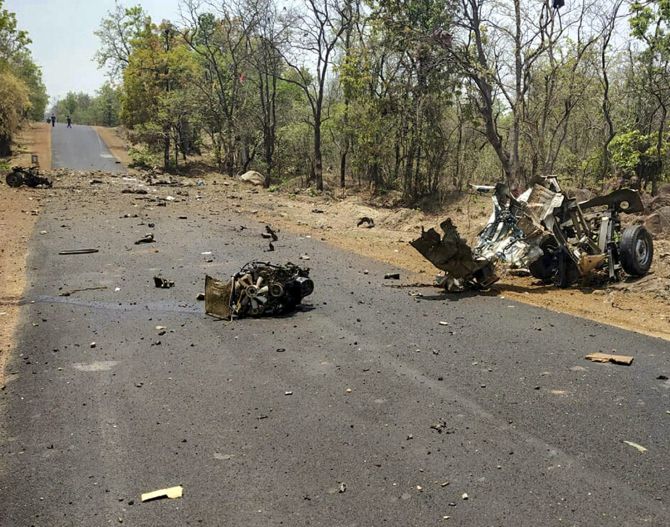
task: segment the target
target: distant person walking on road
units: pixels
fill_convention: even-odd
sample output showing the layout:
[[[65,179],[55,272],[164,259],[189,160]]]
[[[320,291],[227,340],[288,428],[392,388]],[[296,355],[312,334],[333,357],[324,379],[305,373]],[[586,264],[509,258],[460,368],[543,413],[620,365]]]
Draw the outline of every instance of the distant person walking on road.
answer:
[[[52,127],[54,127],[56,122],[56,117],[54,113],[52,113],[51,117],[51,121]]]
[[[72,120],[70,115],[68,115],[67,118],[67,128],[72,128],[71,123],[72,125]]]

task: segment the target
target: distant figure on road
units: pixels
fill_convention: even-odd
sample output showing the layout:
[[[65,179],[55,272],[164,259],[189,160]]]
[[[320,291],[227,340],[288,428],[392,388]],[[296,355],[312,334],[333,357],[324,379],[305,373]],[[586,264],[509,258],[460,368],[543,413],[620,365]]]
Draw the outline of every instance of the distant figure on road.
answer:
[[[72,122],[71,116],[69,114],[67,117],[67,128],[72,128],[71,124]]]
[[[51,121],[52,127],[54,127],[56,122],[56,117],[54,113],[52,113],[51,117]]]

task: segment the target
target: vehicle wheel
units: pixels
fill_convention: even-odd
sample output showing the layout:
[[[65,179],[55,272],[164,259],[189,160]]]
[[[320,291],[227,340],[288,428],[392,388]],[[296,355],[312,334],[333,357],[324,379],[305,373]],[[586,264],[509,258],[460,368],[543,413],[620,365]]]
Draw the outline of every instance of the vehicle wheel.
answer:
[[[646,275],[651,266],[653,258],[653,242],[650,234],[642,225],[627,227],[623,232],[619,249],[622,267],[627,274],[634,276],[642,276]]]
[[[529,265],[529,271],[533,277],[543,281],[545,283],[551,283],[557,271],[557,253],[558,247],[554,238],[550,236],[542,240],[539,246],[545,254],[537,260]]]
[[[558,271],[555,276],[556,282],[556,286],[560,288],[568,288],[579,278],[579,271],[576,265],[565,249],[559,251],[557,256],[558,262]]]
[[[6,177],[6,182],[10,187],[17,188],[23,185],[23,175],[19,172],[13,171],[8,173]]]

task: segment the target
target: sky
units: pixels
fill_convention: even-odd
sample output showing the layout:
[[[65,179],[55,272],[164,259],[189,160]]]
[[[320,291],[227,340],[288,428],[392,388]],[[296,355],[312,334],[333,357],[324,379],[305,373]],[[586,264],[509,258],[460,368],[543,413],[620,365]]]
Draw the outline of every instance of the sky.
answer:
[[[105,71],[98,69],[94,56],[100,43],[94,33],[98,28],[101,20],[114,6],[114,0],[5,0],[4,8],[16,14],[19,28],[27,30],[33,42],[31,48],[34,60],[42,68],[43,78],[52,101],[57,97],[62,97],[70,91],[93,93],[105,82]],[[179,20],[178,0],[122,0],[121,5],[130,6],[140,3],[147,13],[156,21],[166,19]]]

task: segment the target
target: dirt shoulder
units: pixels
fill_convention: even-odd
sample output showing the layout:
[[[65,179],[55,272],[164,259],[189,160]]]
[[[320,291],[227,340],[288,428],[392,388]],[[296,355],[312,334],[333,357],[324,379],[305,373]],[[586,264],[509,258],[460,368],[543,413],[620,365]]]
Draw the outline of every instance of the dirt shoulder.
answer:
[[[115,158],[127,167],[132,161],[128,153],[129,144],[127,142],[123,137],[120,129],[115,127],[114,128],[99,126],[95,126],[93,127]]]
[[[24,188],[15,189],[5,185],[4,174],[0,183],[0,233],[4,234],[0,238],[0,385],[3,381],[4,368],[14,344],[14,335],[19,317],[19,302],[22,297],[26,283],[26,271],[28,252],[28,242],[32,234],[42,202],[46,198],[45,190]],[[10,165],[19,165],[30,166],[31,154],[36,153],[39,157],[40,166],[46,171],[51,165],[51,134],[49,126],[45,123],[32,123],[24,128],[17,138],[16,154],[10,161]]]

